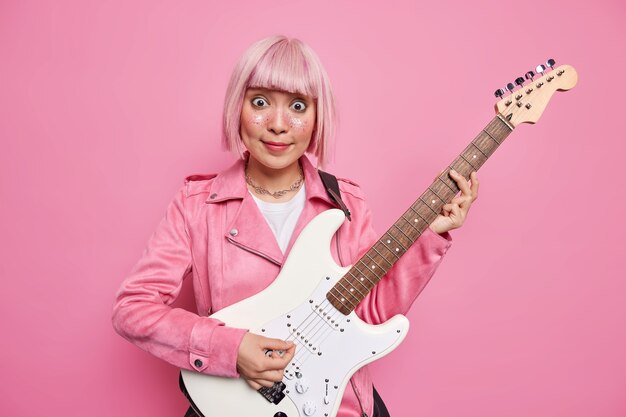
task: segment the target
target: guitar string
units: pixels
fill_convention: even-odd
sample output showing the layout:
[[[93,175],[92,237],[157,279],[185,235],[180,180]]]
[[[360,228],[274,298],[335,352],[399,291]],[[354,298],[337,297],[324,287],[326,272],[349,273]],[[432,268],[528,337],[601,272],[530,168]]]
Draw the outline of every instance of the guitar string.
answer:
[[[320,324],[324,331],[320,336],[315,339],[316,345],[321,346],[331,333],[335,331],[328,323],[316,314],[315,321],[317,321],[317,324]],[[315,356],[308,349],[306,345],[305,345],[298,358],[299,361],[304,365],[310,357]],[[338,310],[334,309],[334,311],[330,310],[334,315],[330,317],[335,317],[338,315],[342,315]],[[329,303],[326,301],[322,304],[324,308],[328,306]],[[302,356],[305,356],[305,359],[302,359]]]
[[[306,318],[298,327],[300,330],[301,335],[297,335],[298,331],[292,333],[292,335],[297,342],[302,345],[302,350],[301,348],[299,357],[303,355],[307,352],[309,352],[306,345],[311,340],[313,336],[307,333],[311,324],[314,324],[314,330],[321,321],[323,323],[316,311],[312,311]],[[302,340],[306,340],[306,342],[302,342]],[[298,351],[296,355],[298,356]],[[306,350],[306,352],[303,351]]]
[[[329,336],[333,333],[333,330],[328,328],[326,325],[326,331],[321,340],[319,343],[320,347],[324,343]],[[304,359],[300,359],[303,366],[311,357],[315,357],[315,355],[311,354],[307,349],[307,351],[303,353]]]
[[[314,333],[306,333],[306,342],[302,342],[305,333],[301,330],[302,335],[298,336],[296,331],[295,337],[293,333],[289,336],[294,338],[294,341],[301,345],[301,349],[296,354],[295,359],[303,363],[307,361],[301,359],[308,354],[307,359],[312,355],[306,344],[309,343],[317,345],[315,346],[320,346],[318,334],[320,328],[328,327],[331,326],[324,321],[318,314],[317,310],[307,316],[300,326],[304,326],[303,329],[307,329],[313,324]],[[326,299],[318,308],[325,310],[329,303]],[[327,338],[323,337],[321,338],[324,340]],[[332,331],[332,328],[328,330]],[[300,340],[297,338],[300,337]]]

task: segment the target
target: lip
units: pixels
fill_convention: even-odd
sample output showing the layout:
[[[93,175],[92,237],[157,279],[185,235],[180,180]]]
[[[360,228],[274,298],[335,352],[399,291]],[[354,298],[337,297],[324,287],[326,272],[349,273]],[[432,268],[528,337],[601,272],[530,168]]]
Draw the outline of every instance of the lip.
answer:
[[[261,141],[265,146],[265,147],[274,152],[281,152],[286,150],[292,145],[291,143],[287,143],[268,141]]]

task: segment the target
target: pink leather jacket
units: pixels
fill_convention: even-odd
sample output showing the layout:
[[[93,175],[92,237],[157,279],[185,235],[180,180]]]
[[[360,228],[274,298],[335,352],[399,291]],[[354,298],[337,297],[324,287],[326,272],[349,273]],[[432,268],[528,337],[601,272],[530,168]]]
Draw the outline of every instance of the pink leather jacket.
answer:
[[[150,239],[147,248],[119,290],[113,312],[113,324],[118,333],[141,348],[178,367],[226,377],[238,377],[236,363],[239,345],[246,329],[231,328],[208,315],[262,290],[275,279],[285,259],[268,225],[248,191],[244,178],[244,161],[240,160],[219,175],[189,176],[167,209],[165,216]],[[449,236],[443,237],[428,229],[355,310],[364,321],[376,324],[387,320],[397,313],[405,313],[430,279],[450,245]],[[354,263],[379,237],[372,228],[372,216],[357,185],[347,180],[339,179],[342,198],[352,213],[352,221],[345,221],[333,239],[331,249],[336,261],[345,266]],[[323,186],[315,167],[304,156],[301,161],[305,178],[307,200],[288,248],[287,253],[305,225],[320,212],[334,207]],[[372,383],[366,366],[353,376],[353,389],[347,386],[339,413],[340,417],[359,417],[361,405],[369,417],[373,408]],[[168,306],[178,297],[184,278],[192,278],[198,313]]]

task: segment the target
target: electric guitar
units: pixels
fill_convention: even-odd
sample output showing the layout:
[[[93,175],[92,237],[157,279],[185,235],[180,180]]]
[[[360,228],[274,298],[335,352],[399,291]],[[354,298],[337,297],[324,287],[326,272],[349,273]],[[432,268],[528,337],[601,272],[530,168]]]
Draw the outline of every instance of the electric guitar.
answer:
[[[283,380],[272,387],[255,391],[242,379],[221,378],[185,370],[181,371],[184,388],[192,406],[200,416],[267,417],[336,416],[342,396],[351,376],[361,367],[390,353],[404,340],[409,327],[407,318],[399,314],[381,325],[371,325],[362,321],[353,311],[360,302],[439,214],[443,206],[460,191],[448,174],[451,168],[467,178],[472,171],[478,171],[515,127],[522,123],[536,123],[555,91],[572,89],[578,80],[576,70],[567,64],[554,69],[554,60],[550,59],[547,63],[519,78],[496,92],[496,115],[477,136],[356,264],[350,267],[340,267],[333,261],[330,250],[331,238],[345,220],[345,213],[335,208],[319,214],[302,231],[276,280],[262,292],[223,309],[211,316],[230,326],[249,329],[253,332],[269,337],[296,342],[296,354],[285,370]]]

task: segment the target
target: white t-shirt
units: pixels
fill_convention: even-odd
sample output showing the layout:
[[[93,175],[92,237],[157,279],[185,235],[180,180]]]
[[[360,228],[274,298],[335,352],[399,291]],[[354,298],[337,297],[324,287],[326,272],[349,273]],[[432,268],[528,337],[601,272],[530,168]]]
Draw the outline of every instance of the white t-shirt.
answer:
[[[251,194],[275,236],[278,244],[282,252],[285,253],[299,217],[305,205],[305,189],[304,184],[292,199],[286,202],[274,203],[264,201]]]

